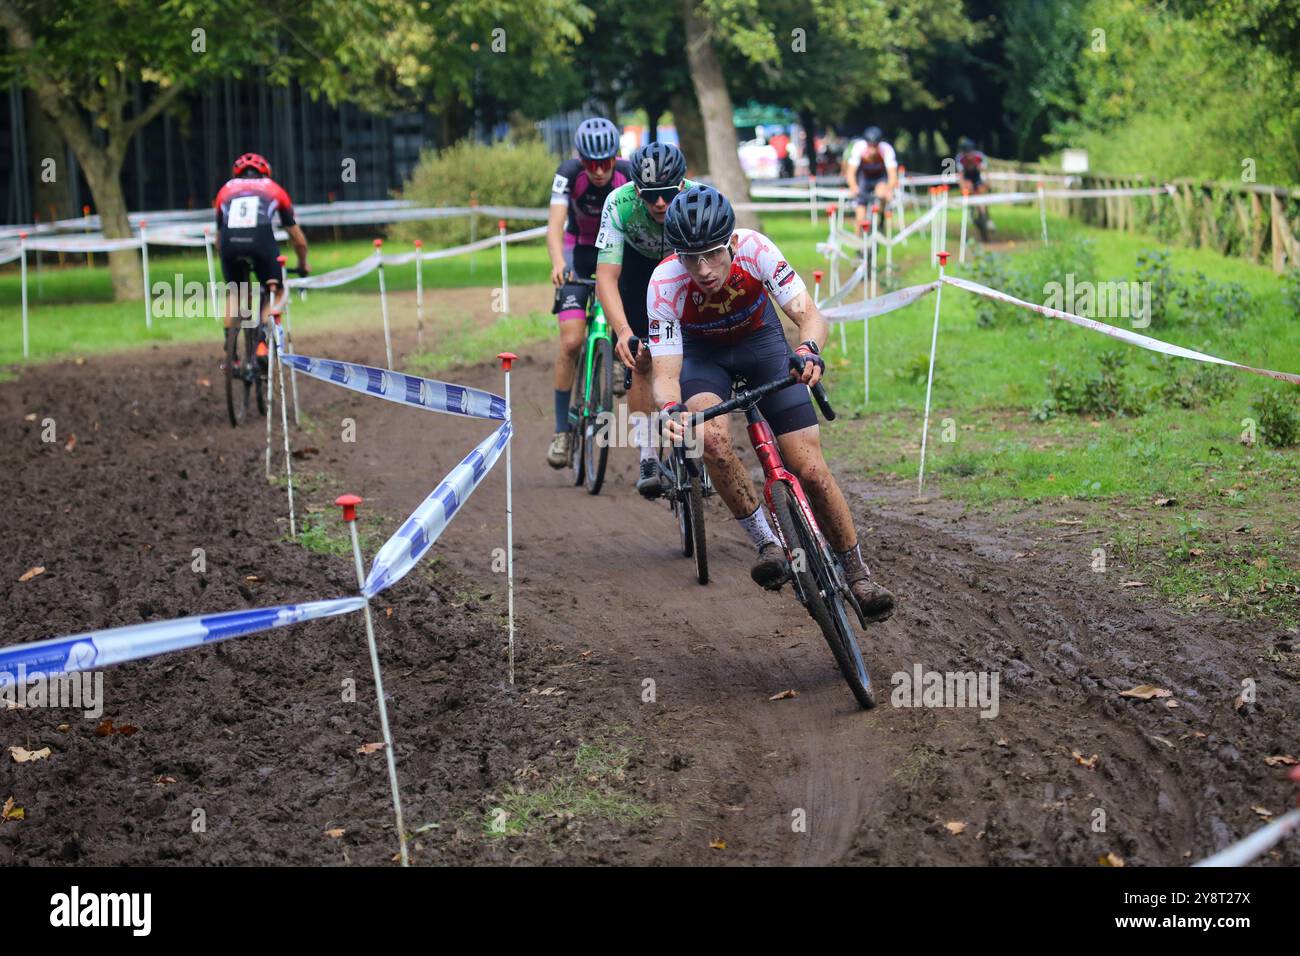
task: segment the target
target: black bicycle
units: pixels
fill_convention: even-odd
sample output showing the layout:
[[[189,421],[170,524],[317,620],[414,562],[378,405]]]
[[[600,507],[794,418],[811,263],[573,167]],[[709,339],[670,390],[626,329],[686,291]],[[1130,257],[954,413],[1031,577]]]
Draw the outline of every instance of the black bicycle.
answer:
[[[796,595],[819,626],[844,677],[856,699],[865,710],[875,706],[871,683],[849,612],[850,607],[864,629],[866,623],[850,591],[843,569],[821,530],[797,476],[785,468],[775,436],[756,405],[771,392],[801,384],[792,376],[740,391],[729,400],[688,416],[696,425],[743,408],[748,424],[747,432],[765,473],[764,498],[773,516],[791,571]],[[831,422],[836,416],[820,383],[811,392],[825,419]],[[802,373],[803,359],[791,354],[791,369]]]
[[[258,414],[265,416],[267,409],[266,398],[268,386],[270,344],[268,322],[246,323],[242,322],[226,330],[224,371],[226,400],[229,419],[232,427],[237,427],[246,419],[248,411],[255,397]],[[289,292],[284,290],[278,302],[274,302],[268,312],[282,308]],[[299,275],[306,275],[305,269],[296,268],[291,271]],[[244,333],[242,348],[240,331]]]

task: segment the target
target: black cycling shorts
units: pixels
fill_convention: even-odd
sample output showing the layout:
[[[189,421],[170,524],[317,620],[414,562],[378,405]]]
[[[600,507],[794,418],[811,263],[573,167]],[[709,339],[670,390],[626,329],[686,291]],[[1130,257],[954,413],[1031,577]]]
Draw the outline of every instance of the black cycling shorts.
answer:
[[[581,310],[585,312],[589,298],[594,292],[594,285],[590,282],[574,282],[565,283],[556,289],[553,307],[553,314],[571,310]],[[594,281],[597,253],[595,246],[576,245],[565,249],[564,256],[566,264],[576,277]]]
[[[267,283],[273,281],[280,284],[283,271],[278,261],[279,249],[275,243],[259,242],[242,242],[228,234],[221,236],[221,261],[224,278],[227,283],[243,284],[248,282],[251,272],[257,276],[263,295],[267,295]]]
[[[878,184],[887,182],[887,177],[871,178],[871,179],[859,178],[859,193],[857,199],[856,205],[861,206],[869,207],[874,203],[880,201],[875,194],[875,190]]]
[[[644,341],[648,338],[648,326],[647,303],[649,281],[659,262],[643,256],[626,247],[618,286],[621,300],[626,318],[634,335]]]
[[[713,393],[725,400],[731,397],[733,379],[740,375],[751,388],[790,374],[789,345],[769,302],[769,315],[760,329],[741,342],[731,346],[719,346],[688,338],[683,339],[683,364],[680,380],[683,404],[696,394]],[[772,393],[759,402],[758,407],[776,436],[818,424],[808,388],[802,385],[795,385]]]

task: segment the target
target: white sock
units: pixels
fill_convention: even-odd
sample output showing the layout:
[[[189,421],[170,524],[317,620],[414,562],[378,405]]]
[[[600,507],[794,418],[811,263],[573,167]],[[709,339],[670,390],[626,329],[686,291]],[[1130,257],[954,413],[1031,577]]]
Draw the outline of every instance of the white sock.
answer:
[[[649,425],[648,417],[642,413],[633,413],[630,417],[633,443],[638,447],[641,460],[654,459],[656,456],[650,442]]]
[[[750,539],[759,550],[767,543],[780,544],[769,523],[764,509],[760,505],[751,515],[737,519],[741,524]]]

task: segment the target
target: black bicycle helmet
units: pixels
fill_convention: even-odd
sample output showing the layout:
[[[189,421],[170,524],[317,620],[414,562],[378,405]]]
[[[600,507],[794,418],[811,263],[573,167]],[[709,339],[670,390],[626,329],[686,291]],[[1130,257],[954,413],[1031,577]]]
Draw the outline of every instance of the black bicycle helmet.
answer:
[[[645,189],[673,187],[679,185],[685,178],[686,162],[683,154],[677,146],[660,142],[653,142],[638,148],[630,157],[634,180],[640,188]]]
[[[617,126],[607,119],[599,117],[585,120],[578,126],[574,138],[574,145],[580,159],[597,161],[617,157],[620,144],[620,134]]]
[[[875,145],[880,143],[882,139],[882,132],[880,128],[876,126],[868,126],[864,132],[863,137],[868,144]]]
[[[675,197],[669,206],[664,219],[664,235],[669,245],[677,252],[697,252],[715,248],[727,242],[735,231],[736,217],[733,209],[726,197],[711,186],[694,186]]]

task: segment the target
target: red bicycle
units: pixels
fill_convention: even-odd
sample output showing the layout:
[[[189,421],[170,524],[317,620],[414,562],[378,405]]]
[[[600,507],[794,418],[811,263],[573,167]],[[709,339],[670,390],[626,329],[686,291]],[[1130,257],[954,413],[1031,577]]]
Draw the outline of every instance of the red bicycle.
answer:
[[[866,710],[876,706],[871,684],[848,609],[852,610],[865,630],[865,623],[850,592],[842,567],[822,532],[798,478],[785,467],[774,434],[757,407],[760,400],[778,390],[802,384],[794,377],[776,380],[751,389],[738,390],[730,400],[686,416],[696,424],[743,409],[746,413],[748,435],[765,473],[764,498],[774,519],[790,567],[796,595],[820,628],[840,670],[859,704]],[[829,422],[836,417],[820,382],[811,392],[824,418]],[[792,354],[791,369],[802,373],[802,359]]]

